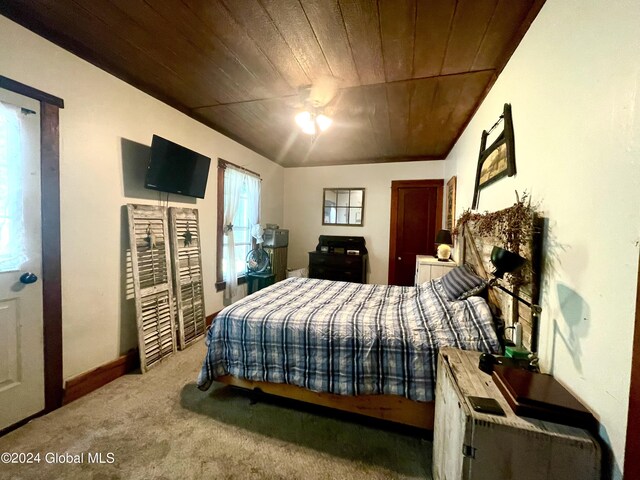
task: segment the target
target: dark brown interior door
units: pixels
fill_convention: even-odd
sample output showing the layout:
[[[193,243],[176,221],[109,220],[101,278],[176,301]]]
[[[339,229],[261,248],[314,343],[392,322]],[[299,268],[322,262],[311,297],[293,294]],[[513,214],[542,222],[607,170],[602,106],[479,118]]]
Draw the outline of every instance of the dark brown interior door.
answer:
[[[640,269],[639,267],[636,300],[636,310],[635,329],[633,345],[628,417],[625,453],[624,473],[624,477],[629,479],[636,478],[640,478]]]
[[[442,214],[443,180],[413,180],[409,181],[392,181],[390,240],[390,250],[388,284],[409,286],[414,284],[416,254],[435,254],[435,237],[442,224]]]

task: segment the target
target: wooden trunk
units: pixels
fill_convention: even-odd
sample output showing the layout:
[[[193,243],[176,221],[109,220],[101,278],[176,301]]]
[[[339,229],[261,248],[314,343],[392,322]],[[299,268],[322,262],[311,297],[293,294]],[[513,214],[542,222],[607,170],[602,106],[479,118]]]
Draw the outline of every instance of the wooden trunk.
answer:
[[[439,353],[434,432],[433,469],[434,480],[452,480],[456,479],[473,480],[562,480],[570,478],[583,480],[600,479],[601,452],[598,442],[585,430],[549,422],[516,416],[494,383],[491,377],[478,369],[479,353],[444,347]],[[471,408],[467,396],[487,397],[496,399],[505,412],[506,416],[478,413]]]

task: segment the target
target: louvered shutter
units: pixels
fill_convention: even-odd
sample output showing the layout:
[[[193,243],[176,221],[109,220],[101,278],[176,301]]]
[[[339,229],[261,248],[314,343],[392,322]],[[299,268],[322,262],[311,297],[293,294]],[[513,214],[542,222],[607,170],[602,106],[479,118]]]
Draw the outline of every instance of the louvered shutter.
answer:
[[[170,260],[167,209],[162,207],[128,204],[129,233],[135,297],[141,369],[144,372],[166,357],[176,351],[175,318],[173,299],[172,277],[169,270]]]
[[[202,276],[202,267],[198,210],[194,209],[173,207],[169,209],[172,254],[173,276],[173,282],[175,286],[178,324],[178,334],[180,349],[184,349],[204,334],[206,330],[206,322]]]

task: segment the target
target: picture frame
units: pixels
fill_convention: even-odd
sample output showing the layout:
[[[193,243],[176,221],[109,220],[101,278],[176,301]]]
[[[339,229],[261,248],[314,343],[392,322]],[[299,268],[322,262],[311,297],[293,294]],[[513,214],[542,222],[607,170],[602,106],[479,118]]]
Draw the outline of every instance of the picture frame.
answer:
[[[446,229],[452,232],[455,227],[455,217],[456,197],[457,177],[453,175],[446,185],[446,222],[445,220]]]
[[[476,211],[479,202],[480,190],[487,187],[506,176],[514,176],[516,173],[514,134],[511,105],[505,102],[503,112],[500,118],[489,131],[483,130],[481,138],[481,143],[476,175],[472,207]],[[490,132],[498,126],[502,121],[504,125],[504,128],[488,148],[486,145]]]

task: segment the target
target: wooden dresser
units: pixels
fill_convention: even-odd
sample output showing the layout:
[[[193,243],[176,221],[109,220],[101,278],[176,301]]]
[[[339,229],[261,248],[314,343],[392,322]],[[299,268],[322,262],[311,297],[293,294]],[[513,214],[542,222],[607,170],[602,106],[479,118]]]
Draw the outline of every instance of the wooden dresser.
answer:
[[[436,257],[429,255],[416,255],[416,262],[415,285],[417,286],[423,283],[442,276],[447,273],[458,264],[452,260],[446,261],[439,261]]]
[[[360,283],[366,283],[366,275],[368,255],[363,237],[329,236],[322,235],[315,251],[309,252],[309,277],[313,278]]]
[[[583,429],[515,415],[490,376],[478,369],[480,353],[460,350],[453,348],[442,348],[439,353],[437,375],[433,457],[433,480],[457,479],[474,480],[510,480],[514,479],[543,480],[563,480],[567,479],[600,480],[601,450],[597,440]],[[475,412],[468,401],[469,396],[494,398],[505,412],[506,416]]]

